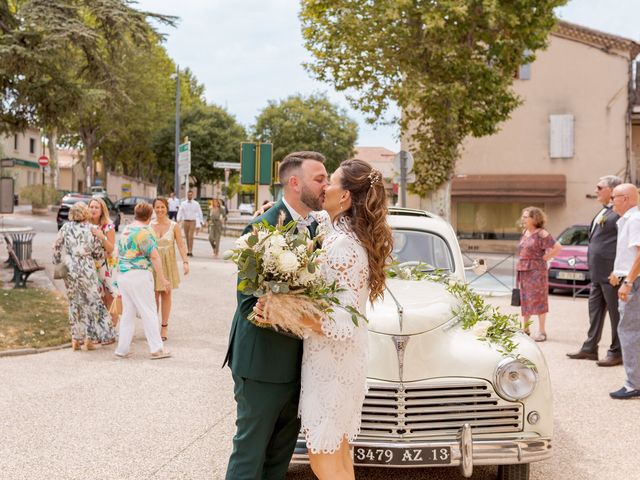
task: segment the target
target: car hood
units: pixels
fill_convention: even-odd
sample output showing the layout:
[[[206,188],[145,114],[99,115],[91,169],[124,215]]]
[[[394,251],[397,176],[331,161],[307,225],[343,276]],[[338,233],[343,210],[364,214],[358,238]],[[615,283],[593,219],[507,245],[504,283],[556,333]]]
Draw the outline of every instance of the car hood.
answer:
[[[398,334],[411,335],[426,332],[439,327],[448,321],[453,317],[452,308],[458,303],[454,296],[450,294],[442,284],[423,280],[417,281],[392,279],[388,279],[383,299],[368,309],[367,316],[370,331],[383,334],[393,335]]]
[[[569,259],[576,258],[576,269],[588,269],[587,260],[587,254],[588,246],[563,246],[562,249],[550,263],[551,267],[560,268],[573,268],[568,263]]]

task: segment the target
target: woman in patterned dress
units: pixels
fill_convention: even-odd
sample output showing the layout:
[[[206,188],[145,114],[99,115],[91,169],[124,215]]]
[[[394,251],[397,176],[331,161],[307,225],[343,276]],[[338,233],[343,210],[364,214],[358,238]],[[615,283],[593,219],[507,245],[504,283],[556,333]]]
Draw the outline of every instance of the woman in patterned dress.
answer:
[[[68,269],[68,274],[64,280],[69,301],[69,320],[71,332],[73,350],[80,350],[82,343],[87,350],[93,350],[96,343],[107,341],[115,336],[111,323],[109,314],[100,296],[100,283],[94,262],[101,260],[104,256],[104,250],[98,238],[92,234],[90,227],[86,222],[89,218],[89,210],[84,202],[78,202],[71,207],[69,213],[69,222],[65,223],[60,230],[54,245],[53,264],[64,263]]]
[[[313,472],[320,480],[351,480],[355,477],[348,443],[355,439],[360,429],[362,404],[366,393],[366,379],[368,356],[367,323],[362,320],[355,326],[348,312],[337,308],[329,318],[299,318],[297,322],[308,327],[308,334],[304,337],[299,412]],[[330,186],[326,189],[322,212],[317,215],[322,228],[329,232],[323,243],[324,253],[321,262],[321,271],[328,282],[336,282],[343,290],[337,294],[341,305],[354,307],[364,315],[367,300],[372,302],[383,295],[385,280],[384,268],[392,248],[392,234],[386,220],[386,197],[381,173],[362,160],[343,161],[331,177]],[[256,314],[277,325],[273,320],[269,303],[278,299],[268,298],[256,304]]]
[[[102,300],[109,311],[113,301],[117,294],[113,275],[113,271],[116,261],[113,255],[116,240],[115,231],[115,226],[111,221],[106,203],[100,197],[94,197],[89,202],[88,207],[90,214],[89,223],[92,225],[91,230],[92,234],[99,240],[104,250],[104,257],[100,260],[96,261],[96,267],[100,283],[100,289]],[[106,344],[115,342],[115,336],[105,342]]]
[[[158,276],[154,270],[154,285],[156,305],[161,312],[161,336],[163,341],[167,340],[168,323],[172,302],[172,290],[179,287],[179,275],[176,260],[175,247],[176,243],[183,262],[183,274],[187,275],[189,271],[189,265],[186,247],[180,228],[176,228],[177,223],[168,218],[168,200],[160,196],[154,200],[152,205],[156,215],[156,220],[151,223],[151,227],[156,235],[158,250],[163,268],[164,274],[170,282],[170,287],[166,289],[158,279]]]
[[[209,236],[209,240],[213,250],[213,254],[214,258],[217,258],[219,254],[220,243],[221,233],[222,235],[223,221],[227,218],[223,207],[218,199],[213,199],[209,208],[208,222]]]
[[[523,318],[523,330],[529,335],[528,323],[532,315],[538,315],[538,333],[532,338],[539,342],[546,341],[547,337],[545,322],[548,309],[548,281],[547,262],[561,250],[561,246],[544,228],[546,217],[543,211],[536,207],[527,207],[522,212],[521,220],[524,230],[518,245],[517,281],[521,294],[521,311]]]

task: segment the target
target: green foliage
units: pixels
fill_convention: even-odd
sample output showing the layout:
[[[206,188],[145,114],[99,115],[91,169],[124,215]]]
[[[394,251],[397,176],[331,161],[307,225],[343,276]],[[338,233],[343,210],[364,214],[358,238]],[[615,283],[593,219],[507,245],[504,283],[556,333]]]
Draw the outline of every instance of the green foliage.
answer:
[[[495,133],[521,101],[511,88],[517,67],[536,58],[530,53],[545,48],[548,34],[556,21],[552,10],[568,0],[449,0],[427,1],[399,0],[302,0],[301,19],[305,45],[315,60],[306,66],[315,78],[331,83],[338,91],[346,91],[353,106],[366,114],[370,122],[385,122],[383,116],[392,101],[402,109],[401,130],[409,141],[415,158],[416,181],[414,191],[421,195],[436,189],[452,175],[463,139],[470,135],[478,137]],[[386,119],[391,124],[399,119]]]
[[[448,292],[452,294],[458,301],[452,309],[452,313],[464,330],[473,330],[480,341],[484,341],[494,346],[501,355],[518,359],[527,365],[533,365],[530,361],[518,354],[514,353],[518,346],[512,337],[521,330],[517,315],[501,313],[498,307],[487,304],[482,296],[477,293],[466,283],[460,281],[447,273],[424,264],[420,264],[409,267],[401,267],[396,263],[387,268],[387,277],[408,280],[430,281],[443,284]]]
[[[240,142],[246,138],[246,131],[235,119],[231,114],[221,107],[214,105],[204,105],[197,103],[182,111],[181,120],[181,136],[188,136],[191,143],[191,178],[197,188],[206,183],[223,179],[224,175],[222,170],[213,168],[213,161],[228,162],[238,162]],[[175,139],[175,123],[169,123],[157,132],[153,147],[156,156],[161,159],[163,171],[170,173],[172,180],[173,170]],[[165,186],[171,186],[170,180]]]
[[[29,201],[33,207],[42,208],[58,203],[61,197],[60,193],[53,187],[49,185],[33,184],[22,188],[19,194],[21,199]]]
[[[354,147],[357,137],[357,123],[348,117],[344,110],[331,103],[325,95],[321,94],[311,95],[307,97],[297,94],[280,101],[269,101],[268,106],[258,115],[254,129],[254,135],[257,141],[273,143],[274,155],[274,161],[280,161],[289,153],[302,150],[312,150],[320,152],[325,155],[327,159],[326,167],[329,172],[335,170],[341,161],[351,158],[354,153]]]

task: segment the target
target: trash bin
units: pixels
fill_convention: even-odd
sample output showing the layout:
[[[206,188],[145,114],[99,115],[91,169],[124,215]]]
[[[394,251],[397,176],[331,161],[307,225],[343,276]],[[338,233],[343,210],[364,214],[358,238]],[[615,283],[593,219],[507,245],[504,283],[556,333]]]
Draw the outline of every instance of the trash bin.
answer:
[[[35,233],[33,232],[28,232],[26,233],[10,233],[9,236],[11,237],[13,250],[15,251],[17,257],[20,261],[27,260],[32,258],[32,243]]]

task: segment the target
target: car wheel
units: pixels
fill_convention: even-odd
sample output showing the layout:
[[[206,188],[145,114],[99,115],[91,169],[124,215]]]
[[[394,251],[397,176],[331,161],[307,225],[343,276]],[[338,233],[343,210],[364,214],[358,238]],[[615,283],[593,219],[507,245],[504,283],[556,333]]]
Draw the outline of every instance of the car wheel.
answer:
[[[498,467],[497,480],[529,480],[530,476],[530,464],[515,464],[513,465],[501,465]]]

